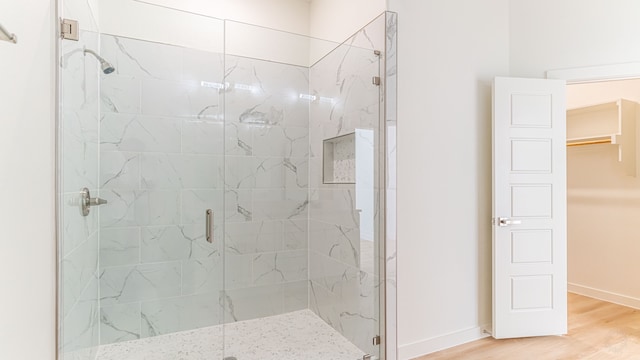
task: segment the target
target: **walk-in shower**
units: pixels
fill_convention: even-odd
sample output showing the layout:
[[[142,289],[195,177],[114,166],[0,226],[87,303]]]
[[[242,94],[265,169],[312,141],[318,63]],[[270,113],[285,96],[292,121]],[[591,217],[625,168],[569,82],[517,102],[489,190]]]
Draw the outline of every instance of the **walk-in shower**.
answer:
[[[185,359],[246,360],[294,359],[317,360],[395,359],[394,310],[394,292],[395,90],[395,13],[383,13],[341,44],[234,21],[129,0],[76,2],[60,0],[60,17],[75,17],[79,25],[79,41],[59,41],[58,196],[59,312],[58,359],[93,360]]]

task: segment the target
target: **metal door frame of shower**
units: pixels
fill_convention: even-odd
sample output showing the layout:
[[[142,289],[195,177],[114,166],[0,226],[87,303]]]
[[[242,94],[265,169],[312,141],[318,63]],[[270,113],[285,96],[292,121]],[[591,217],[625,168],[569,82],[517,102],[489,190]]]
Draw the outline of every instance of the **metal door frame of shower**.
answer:
[[[55,81],[54,94],[55,110],[54,133],[54,188],[55,194],[54,199],[55,265],[55,294],[54,309],[55,317],[54,321],[55,345],[54,360],[61,360],[60,352],[61,346],[62,323],[60,311],[61,299],[62,291],[59,289],[62,284],[60,264],[60,260],[62,259],[60,242],[62,238],[60,222],[61,218],[60,214],[61,198],[61,173],[59,170],[61,164],[60,157],[61,153],[60,148],[61,100],[61,82],[60,71],[62,47],[60,20],[62,13],[63,0],[55,0],[54,19],[53,23],[55,27],[54,35],[55,39],[54,63],[55,69]]]

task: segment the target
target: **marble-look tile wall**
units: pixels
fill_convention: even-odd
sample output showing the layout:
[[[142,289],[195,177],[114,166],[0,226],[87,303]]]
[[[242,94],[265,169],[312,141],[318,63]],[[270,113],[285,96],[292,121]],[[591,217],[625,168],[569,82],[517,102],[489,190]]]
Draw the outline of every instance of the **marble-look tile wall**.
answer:
[[[205,241],[205,211],[212,208],[215,216],[222,217],[224,190],[224,123],[222,119],[223,57],[219,54],[107,35],[101,35],[101,55],[116,67],[115,73],[101,76],[100,163],[99,185],[102,197],[109,201],[100,210],[100,338],[102,344],[136,339],[219,324],[222,318],[222,309],[219,305],[223,283],[222,253],[222,218],[214,219],[214,244]]]
[[[225,322],[232,322],[279,314],[308,308],[308,209],[309,101],[300,95],[309,92],[308,68],[267,61],[228,55],[225,61],[226,84],[225,115],[226,130],[225,143],[226,164],[225,173]]]
[[[61,247],[60,256],[61,305],[59,309],[61,329],[60,349],[61,359],[85,360],[94,358],[99,341],[98,244],[98,222],[99,210],[91,211],[87,217],[82,216],[79,201],[82,188],[87,187],[94,197],[98,195],[99,131],[99,65],[95,58],[83,55],[83,48],[98,50],[99,39],[97,33],[86,31],[80,31],[80,42],[66,42],[62,44],[61,72],[60,79],[63,85],[63,91],[61,95],[60,142],[63,146],[60,150],[60,199],[59,203]]]
[[[381,76],[381,67],[384,62],[385,25],[384,14],[310,68],[310,92],[315,98],[310,107],[310,183],[309,230],[310,308],[323,319],[366,353],[378,355],[378,347],[372,345],[373,336],[380,335],[379,292],[380,279],[378,275],[380,252],[378,248],[380,237],[378,225],[374,226],[373,240],[364,235],[362,216],[366,216],[369,224],[379,224],[380,191],[379,184],[381,149],[385,149],[380,140],[381,103],[382,97],[381,87],[373,84],[372,77]],[[362,184],[326,184],[322,183],[322,144],[324,139],[352,133],[357,130],[371,131],[374,142],[370,159],[375,158],[370,190],[363,193],[373,194],[373,202],[361,202],[358,198]],[[361,203],[373,203],[373,209],[357,209]],[[356,157],[356,173],[359,165]]]
[[[101,341],[107,343],[141,338],[227,322],[250,319],[307,308],[307,269],[308,143],[309,103],[299,95],[308,91],[308,68],[211,53],[111,36],[102,35],[102,55],[115,65],[116,73],[102,77],[101,156],[100,187],[109,204],[102,209],[100,255]],[[208,207],[214,210],[214,245],[204,241],[204,212]],[[225,280],[223,276],[222,247],[224,242],[226,259]]]

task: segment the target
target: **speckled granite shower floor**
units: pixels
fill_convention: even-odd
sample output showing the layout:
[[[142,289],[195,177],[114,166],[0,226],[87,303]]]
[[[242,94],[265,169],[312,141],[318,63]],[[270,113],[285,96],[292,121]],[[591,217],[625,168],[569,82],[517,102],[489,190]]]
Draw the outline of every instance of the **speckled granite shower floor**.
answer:
[[[225,347],[224,356],[232,356],[240,360],[352,360],[361,359],[365,354],[308,309],[281,315],[229,324],[225,326]],[[215,326],[200,329],[101,346],[98,352],[97,360],[223,360],[222,337],[222,326]]]

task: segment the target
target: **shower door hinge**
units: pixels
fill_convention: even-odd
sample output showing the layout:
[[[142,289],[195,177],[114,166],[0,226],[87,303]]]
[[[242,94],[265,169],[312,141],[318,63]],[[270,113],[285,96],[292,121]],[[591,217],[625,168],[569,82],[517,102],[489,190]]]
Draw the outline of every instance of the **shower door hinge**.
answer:
[[[381,82],[381,80],[379,76],[374,76],[372,79],[372,83],[375,85],[379,86]]]
[[[374,55],[379,56],[381,55],[381,51],[379,50],[374,50]]]
[[[74,20],[66,19],[60,19],[60,35],[62,39],[68,40],[79,41],[79,28],[78,21]]]
[[[368,355],[364,355],[362,359],[365,360],[371,360],[373,359],[372,355],[366,354]]]
[[[379,345],[380,345],[381,341],[381,337],[378,335],[373,337],[373,341],[372,342],[374,346]]]

